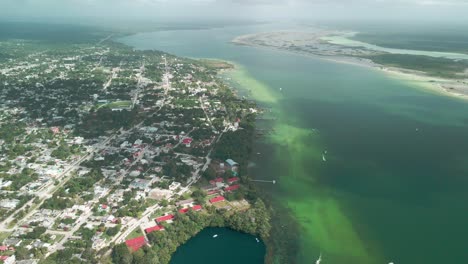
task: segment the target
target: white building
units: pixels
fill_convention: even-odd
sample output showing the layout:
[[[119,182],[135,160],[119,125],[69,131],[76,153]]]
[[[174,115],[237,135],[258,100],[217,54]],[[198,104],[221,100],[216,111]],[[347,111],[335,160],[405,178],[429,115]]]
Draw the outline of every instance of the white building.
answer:
[[[0,201],[0,207],[8,209],[12,209],[16,208],[16,207],[20,201],[17,199],[5,199]]]

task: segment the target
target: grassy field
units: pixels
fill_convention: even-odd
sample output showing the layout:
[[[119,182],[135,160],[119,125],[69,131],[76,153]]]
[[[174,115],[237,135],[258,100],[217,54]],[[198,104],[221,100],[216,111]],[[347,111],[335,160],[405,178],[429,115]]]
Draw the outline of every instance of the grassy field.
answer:
[[[10,232],[0,232],[0,242],[3,242],[7,237],[8,239],[8,236],[12,233]]]
[[[135,238],[143,235],[143,234],[139,226],[133,230],[126,238],[126,240]]]
[[[60,241],[64,238],[65,235],[59,234],[54,235],[57,237],[54,239],[55,244],[56,243]]]
[[[174,104],[179,106],[186,107],[192,107],[199,106],[199,102],[197,100],[189,99],[176,99],[175,101],[174,99]]]

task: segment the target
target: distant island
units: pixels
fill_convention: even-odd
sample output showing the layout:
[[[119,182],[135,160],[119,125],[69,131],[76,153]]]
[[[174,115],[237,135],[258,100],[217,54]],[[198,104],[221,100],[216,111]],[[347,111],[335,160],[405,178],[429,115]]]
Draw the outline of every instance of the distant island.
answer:
[[[239,36],[233,39],[232,43],[243,45],[272,48],[305,55],[317,56],[329,60],[374,68],[401,79],[416,83],[430,89],[450,95],[464,98],[468,96],[468,54],[444,52],[395,49],[382,47],[355,40],[356,32],[350,32],[312,28],[307,30],[297,31],[286,31],[264,32]]]

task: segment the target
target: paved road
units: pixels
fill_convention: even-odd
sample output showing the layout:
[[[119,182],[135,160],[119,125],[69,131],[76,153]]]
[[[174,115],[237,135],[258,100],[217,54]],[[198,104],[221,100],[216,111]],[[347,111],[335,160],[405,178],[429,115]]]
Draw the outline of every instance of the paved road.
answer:
[[[97,44],[98,45],[99,45],[108,40],[112,37],[113,37],[114,34],[113,33],[111,34],[105,38],[100,40]]]
[[[201,105],[202,110],[203,110],[207,120],[209,123],[213,131],[216,131],[216,129],[213,125],[210,118],[209,117],[205,109],[203,102],[202,97],[199,97],[200,107]]]
[[[77,220],[74,225],[73,228],[66,232],[65,236],[57,243],[56,242],[55,247],[53,250],[49,250],[47,254],[46,253],[46,257],[52,254],[58,250],[64,249],[64,245],[68,240],[83,224],[87,222],[88,217],[92,214],[92,209],[90,208],[86,208],[86,209]]]

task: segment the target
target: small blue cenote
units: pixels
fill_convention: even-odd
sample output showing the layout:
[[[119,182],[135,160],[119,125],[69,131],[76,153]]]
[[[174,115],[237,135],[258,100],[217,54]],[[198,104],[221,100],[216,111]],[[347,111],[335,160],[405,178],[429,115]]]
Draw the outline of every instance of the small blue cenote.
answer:
[[[237,232],[226,228],[206,228],[194,237],[190,239],[187,243],[178,248],[171,260],[170,264],[217,264],[221,263],[226,264],[237,264],[241,263],[250,264],[264,264],[265,246],[262,241],[257,241],[254,236]]]

